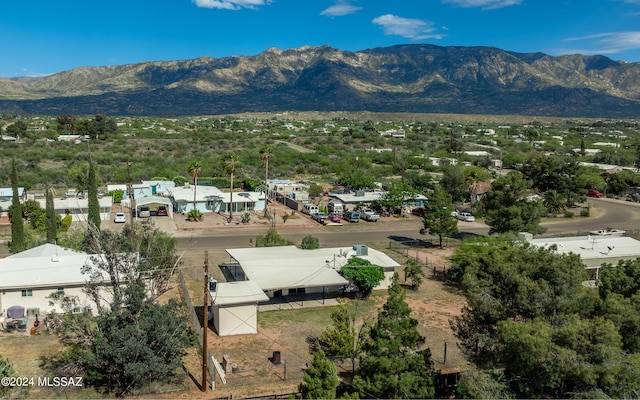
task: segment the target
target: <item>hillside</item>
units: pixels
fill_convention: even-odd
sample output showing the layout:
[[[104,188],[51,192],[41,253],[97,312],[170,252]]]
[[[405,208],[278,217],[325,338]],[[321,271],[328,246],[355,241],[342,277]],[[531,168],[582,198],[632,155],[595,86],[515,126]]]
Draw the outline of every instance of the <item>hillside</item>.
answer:
[[[32,78],[0,79],[0,113],[57,114],[62,113],[124,115],[193,115],[285,111],[353,111],[482,114],[514,114],[563,117],[634,118],[640,114],[640,63],[617,62],[605,57],[575,55],[554,57],[540,53],[516,53],[488,47],[443,47],[431,45],[400,45],[354,52],[344,51],[326,46],[284,50],[270,49],[255,56],[220,58],[205,57],[189,60],[156,62],[104,67],[83,67],[44,77]]]

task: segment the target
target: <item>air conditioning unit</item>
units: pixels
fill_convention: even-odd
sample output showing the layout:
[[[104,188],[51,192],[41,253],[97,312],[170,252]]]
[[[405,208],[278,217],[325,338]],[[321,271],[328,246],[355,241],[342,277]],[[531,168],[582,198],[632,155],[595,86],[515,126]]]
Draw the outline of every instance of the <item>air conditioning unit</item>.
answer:
[[[353,245],[353,249],[355,252],[357,257],[358,256],[367,256],[368,254],[368,247],[365,245]]]

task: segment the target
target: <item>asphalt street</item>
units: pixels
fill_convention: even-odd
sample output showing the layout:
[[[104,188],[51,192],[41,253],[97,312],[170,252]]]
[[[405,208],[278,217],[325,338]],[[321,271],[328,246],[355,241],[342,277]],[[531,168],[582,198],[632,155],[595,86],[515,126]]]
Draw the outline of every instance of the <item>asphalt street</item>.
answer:
[[[358,231],[351,230],[345,231],[337,227],[324,227],[319,225],[313,228],[288,228],[285,224],[277,227],[279,234],[297,244],[307,235],[312,235],[318,238],[322,246],[331,247],[350,245],[357,243],[387,242],[403,238],[416,239],[426,239],[430,236],[420,235],[419,231],[422,226],[421,221],[415,217],[405,221],[376,225],[372,223],[367,224],[367,230]],[[640,204],[610,199],[589,199],[593,217],[568,219],[564,218],[551,219],[541,225],[548,229],[543,236],[550,236],[562,234],[576,234],[609,227],[627,230],[634,230],[640,228]],[[178,239],[178,249],[198,252],[206,250],[245,247],[252,246],[257,236],[265,232],[246,231],[238,230],[221,232],[213,230],[211,231],[195,232],[189,238],[182,235]],[[484,235],[488,234],[489,229],[485,224],[460,222],[458,226],[460,231],[467,234]]]

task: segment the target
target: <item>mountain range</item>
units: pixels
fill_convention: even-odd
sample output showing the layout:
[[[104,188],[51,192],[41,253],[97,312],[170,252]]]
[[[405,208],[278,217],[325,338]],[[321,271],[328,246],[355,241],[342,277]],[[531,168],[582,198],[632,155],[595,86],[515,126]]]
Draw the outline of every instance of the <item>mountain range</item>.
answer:
[[[611,118],[634,118],[640,116],[640,63],[615,61],[603,56],[564,55],[552,56],[541,53],[517,53],[490,47],[445,47],[423,44],[411,44],[351,52],[324,46],[283,50],[272,48],[257,55],[219,58],[204,57],[190,60],[150,62],[117,66],[83,67],[47,76],[0,79],[0,113],[57,114],[155,115],[176,116],[229,114],[246,112],[307,111],[352,111],[475,114],[513,114],[537,116]]]

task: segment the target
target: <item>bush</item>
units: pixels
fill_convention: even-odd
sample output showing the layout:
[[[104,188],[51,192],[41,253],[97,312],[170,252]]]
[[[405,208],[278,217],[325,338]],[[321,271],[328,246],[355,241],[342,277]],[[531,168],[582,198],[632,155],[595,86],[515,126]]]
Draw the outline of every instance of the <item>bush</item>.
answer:
[[[589,217],[590,215],[590,211],[589,209],[585,209],[580,212],[580,216],[583,217]]]
[[[241,218],[241,222],[245,224],[249,223],[251,218],[251,214],[249,212],[245,212],[242,216]]]
[[[196,209],[189,211],[187,215],[189,221],[193,221],[195,222],[200,221],[203,219],[203,215],[202,212]]]
[[[573,218],[575,214],[573,212],[569,211],[565,211],[564,216],[566,218]]]

